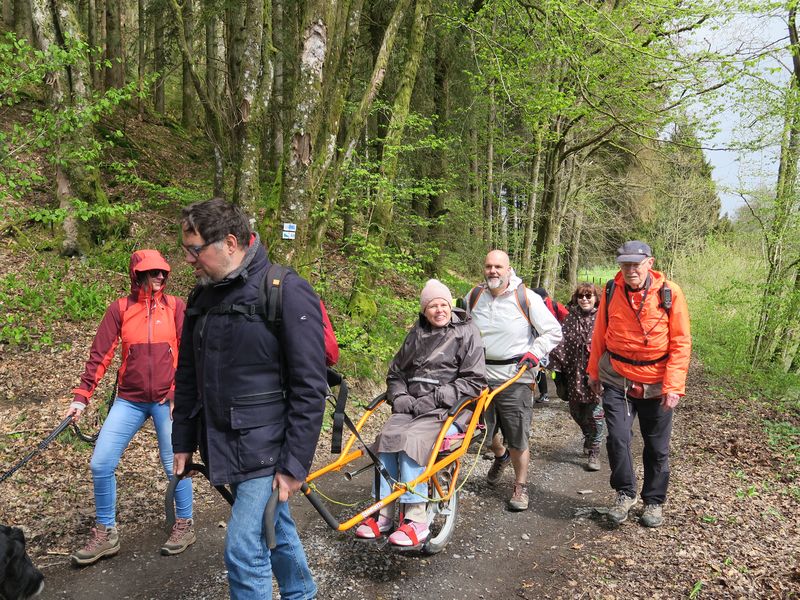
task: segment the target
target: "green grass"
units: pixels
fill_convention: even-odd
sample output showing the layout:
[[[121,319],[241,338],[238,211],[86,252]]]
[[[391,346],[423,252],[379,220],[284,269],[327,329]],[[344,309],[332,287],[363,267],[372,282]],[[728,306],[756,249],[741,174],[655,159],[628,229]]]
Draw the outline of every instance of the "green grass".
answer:
[[[114,287],[105,281],[93,281],[87,278],[83,269],[79,269],[79,275],[71,274],[69,260],[41,254],[19,273],[10,273],[0,278],[0,343],[17,348],[38,350],[53,345],[54,326],[64,320],[79,322],[87,320],[96,320],[103,315],[108,304],[115,295]]]

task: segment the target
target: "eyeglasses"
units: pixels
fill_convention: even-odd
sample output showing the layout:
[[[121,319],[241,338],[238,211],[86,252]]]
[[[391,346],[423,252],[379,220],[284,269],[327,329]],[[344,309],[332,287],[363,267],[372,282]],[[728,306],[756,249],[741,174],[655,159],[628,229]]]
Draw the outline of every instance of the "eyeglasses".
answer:
[[[151,278],[155,278],[161,276],[165,278],[167,277],[168,273],[166,270],[160,269],[151,269],[146,271],[146,274],[150,276]]]
[[[582,293],[584,294],[579,294],[575,297],[578,299],[591,299],[595,297],[596,296],[592,293]]]
[[[195,258],[199,258],[199,254],[208,246],[217,242],[215,241],[208,241],[203,244],[199,245],[191,245],[181,244],[185,252]]]

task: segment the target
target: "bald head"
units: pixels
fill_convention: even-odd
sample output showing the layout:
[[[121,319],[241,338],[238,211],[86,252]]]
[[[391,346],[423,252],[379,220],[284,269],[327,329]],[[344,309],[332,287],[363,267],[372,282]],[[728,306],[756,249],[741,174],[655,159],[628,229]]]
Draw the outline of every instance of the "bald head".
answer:
[[[510,260],[508,255],[505,251],[495,249],[489,252],[485,258],[484,267],[484,275],[488,288],[493,296],[497,296],[506,290],[508,286],[510,278]]]

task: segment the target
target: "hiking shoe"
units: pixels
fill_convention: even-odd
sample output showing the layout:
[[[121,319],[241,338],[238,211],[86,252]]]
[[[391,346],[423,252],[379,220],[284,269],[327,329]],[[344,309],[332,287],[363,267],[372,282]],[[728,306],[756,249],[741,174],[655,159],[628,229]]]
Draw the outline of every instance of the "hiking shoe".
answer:
[[[599,471],[601,467],[600,468],[599,455],[599,450],[590,450],[588,455],[587,468],[588,471]]]
[[[514,511],[523,511],[528,509],[529,500],[526,484],[515,483],[513,493],[508,503],[509,510]]]
[[[619,492],[615,504],[609,510],[607,514],[610,520],[616,524],[621,524],[627,520],[629,511],[638,501],[638,495],[631,498],[623,492]]]
[[[180,554],[196,541],[196,536],[193,527],[193,519],[189,518],[177,518],[173,526],[169,538],[161,548],[161,554],[166,556]]]
[[[654,528],[659,527],[663,524],[662,504],[646,504],[642,515],[639,522],[646,527]]]
[[[91,528],[91,533],[90,538],[86,545],[80,550],[71,555],[71,560],[73,565],[78,566],[85,566],[90,565],[105,557],[109,557],[117,554],[120,548],[118,532],[116,527],[107,527],[98,523],[96,526]]]
[[[501,478],[502,474],[511,461],[510,455],[507,451],[508,455],[504,458],[495,457],[493,463],[488,471],[486,480],[489,485],[496,485]]]
[[[544,393],[534,402],[539,403],[545,403],[549,402],[549,398],[548,394]]]

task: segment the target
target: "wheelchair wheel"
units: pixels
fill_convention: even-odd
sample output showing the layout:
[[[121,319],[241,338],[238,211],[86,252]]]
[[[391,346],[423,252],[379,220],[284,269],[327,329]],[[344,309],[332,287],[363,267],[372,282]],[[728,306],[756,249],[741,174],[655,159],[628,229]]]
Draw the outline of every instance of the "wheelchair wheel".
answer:
[[[451,538],[454,531],[458,512],[458,492],[454,491],[447,501],[429,501],[427,510],[430,534],[422,549],[425,554],[431,555],[442,551]],[[456,464],[452,464],[434,475],[431,480],[436,479],[445,495],[457,484],[452,477]],[[432,480],[429,489],[429,494],[432,499],[437,500],[442,497]]]

